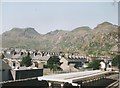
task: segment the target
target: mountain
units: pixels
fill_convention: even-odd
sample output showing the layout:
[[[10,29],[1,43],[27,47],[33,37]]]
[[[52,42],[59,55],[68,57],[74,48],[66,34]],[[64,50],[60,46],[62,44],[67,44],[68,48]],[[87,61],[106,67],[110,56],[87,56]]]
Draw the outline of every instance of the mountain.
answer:
[[[39,43],[38,41],[39,37],[40,39],[42,35],[37,32],[34,28],[14,28],[9,31],[3,33],[2,36],[2,46],[5,47],[19,47],[24,48],[33,47],[33,48],[37,47]]]
[[[4,38],[5,37],[7,36],[10,37],[27,37],[29,38],[41,35],[33,28],[14,28],[12,29],[11,30],[6,32],[2,34]]]
[[[47,33],[47,34],[42,35],[37,32],[34,28],[14,28],[9,31],[3,33],[2,36],[2,46],[5,48],[13,47],[28,48],[38,49],[48,51],[53,51],[57,52],[61,51],[68,52],[77,52],[83,54],[100,55],[110,54],[109,53],[110,49],[111,49],[117,44],[118,40],[117,31],[118,33],[118,26],[116,25],[114,25],[108,22],[104,22],[100,24],[99,24],[93,29],[90,28],[86,26],[76,28],[71,31],[59,30],[52,31]]]

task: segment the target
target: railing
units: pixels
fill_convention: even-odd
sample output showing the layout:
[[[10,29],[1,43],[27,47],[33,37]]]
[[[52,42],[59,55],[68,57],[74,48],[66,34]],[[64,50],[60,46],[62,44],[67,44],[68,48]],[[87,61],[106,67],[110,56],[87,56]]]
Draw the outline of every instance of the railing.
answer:
[[[105,88],[119,88],[119,81],[118,80],[108,86]]]
[[[4,81],[0,82],[0,84],[8,83],[13,82],[26,81],[28,80],[37,79],[37,77],[31,77],[33,78],[28,78],[24,79],[14,80]]]

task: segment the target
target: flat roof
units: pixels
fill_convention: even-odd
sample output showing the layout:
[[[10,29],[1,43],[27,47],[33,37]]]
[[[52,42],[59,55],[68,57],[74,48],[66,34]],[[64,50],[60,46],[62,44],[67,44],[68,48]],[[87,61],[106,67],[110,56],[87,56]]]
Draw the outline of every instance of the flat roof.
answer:
[[[101,75],[109,72],[111,71],[104,71],[98,70],[94,70],[92,71],[88,71],[76,72],[68,73],[60,74],[48,75],[40,77],[38,77],[38,80],[41,81],[41,80],[52,81],[63,82],[67,82],[72,83],[74,79],[75,80],[81,79],[94,76],[99,75]]]

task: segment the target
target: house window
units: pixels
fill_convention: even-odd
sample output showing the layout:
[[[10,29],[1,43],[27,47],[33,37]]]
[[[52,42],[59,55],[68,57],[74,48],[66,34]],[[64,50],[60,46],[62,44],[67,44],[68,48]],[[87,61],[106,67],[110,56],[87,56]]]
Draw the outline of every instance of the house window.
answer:
[[[38,63],[36,62],[35,62],[35,67],[39,68],[38,67]]]
[[[14,61],[13,66],[15,66],[15,62]]]

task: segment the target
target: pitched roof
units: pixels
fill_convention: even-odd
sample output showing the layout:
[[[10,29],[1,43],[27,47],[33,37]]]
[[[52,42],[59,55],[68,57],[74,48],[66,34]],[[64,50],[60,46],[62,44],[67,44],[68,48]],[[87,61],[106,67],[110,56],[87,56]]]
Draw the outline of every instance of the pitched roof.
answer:
[[[69,58],[69,57],[65,59],[69,62],[79,62],[87,60],[84,58]]]
[[[32,59],[43,60],[41,61],[46,61],[51,57],[49,56],[45,56],[37,55],[32,58]]]
[[[16,54],[12,56],[12,59],[19,59],[23,57],[19,54]]]

